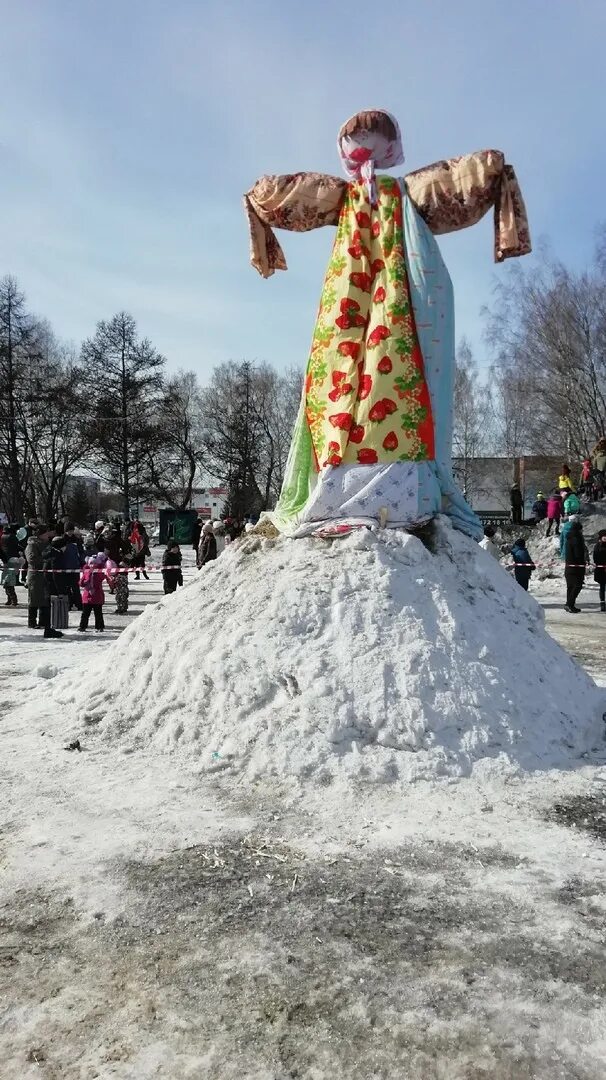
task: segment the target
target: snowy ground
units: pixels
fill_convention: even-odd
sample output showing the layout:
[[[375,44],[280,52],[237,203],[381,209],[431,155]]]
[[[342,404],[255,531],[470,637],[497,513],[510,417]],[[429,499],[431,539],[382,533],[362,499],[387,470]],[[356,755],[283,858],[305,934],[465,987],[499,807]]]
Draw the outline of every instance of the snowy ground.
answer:
[[[0,673],[2,680],[0,975],[0,1077],[52,1080],[230,1078],[397,1078],[420,1080],[602,1080],[606,1050],[606,751],[566,771],[412,785],[406,798],[392,789],[318,791],[302,800],[288,781],[262,780],[235,794],[226,775],[204,776],[181,758],[121,751],[72,730],[47,694],[55,673],[93,657],[160,592],[159,575],[131,586],[132,615],[116,617],[106,605],[106,635],[69,633],[56,644],[25,628],[25,609],[0,614]],[[549,629],[596,679],[606,685],[606,616],[600,615],[593,583],[581,596],[582,615],[563,613],[563,581],[537,582]],[[82,751],[63,749],[77,733]]]

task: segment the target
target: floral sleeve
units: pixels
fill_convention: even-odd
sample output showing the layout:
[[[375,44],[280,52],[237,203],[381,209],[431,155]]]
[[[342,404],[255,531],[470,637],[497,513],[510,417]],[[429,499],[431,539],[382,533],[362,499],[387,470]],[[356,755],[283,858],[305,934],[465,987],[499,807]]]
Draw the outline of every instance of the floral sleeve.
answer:
[[[287,266],[282,249],[273,232],[274,227],[303,232],[325,225],[336,225],[347,186],[347,182],[338,178],[322,174],[306,172],[279,176],[271,175],[261,177],[244,197],[244,204],[249,224],[251,265],[265,278],[271,276],[276,269],[286,270]]]
[[[490,208],[494,206],[495,261],[500,262],[507,258],[527,254],[532,250],[525,205],[513,167],[507,164],[502,153],[495,150],[484,150],[460,157],[441,161],[409,174],[405,180],[409,197],[434,234],[452,232],[474,224],[481,219]]]

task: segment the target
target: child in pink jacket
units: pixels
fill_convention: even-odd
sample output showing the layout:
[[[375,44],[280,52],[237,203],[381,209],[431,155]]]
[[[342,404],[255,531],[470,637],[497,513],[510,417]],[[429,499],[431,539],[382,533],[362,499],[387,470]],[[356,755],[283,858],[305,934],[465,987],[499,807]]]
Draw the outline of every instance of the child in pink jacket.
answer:
[[[82,601],[82,611],[79,632],[87,631],[91,610],[95,616],[95,632],[103,632],[105,628],[103,616],[103,607],[104,600],[103,579],[105,575],[104,569],[108,558],[104,554],[100,553],[88,559],[80,575],[80,589]]]
[[[558,536],[560,529],[560,522],[563,512],[563,504],[562,499],[556,488],[547,500],[547,511],[548,527],[546,532],[546,536],[550,536],[552,527],[555,523],[555,535]]]

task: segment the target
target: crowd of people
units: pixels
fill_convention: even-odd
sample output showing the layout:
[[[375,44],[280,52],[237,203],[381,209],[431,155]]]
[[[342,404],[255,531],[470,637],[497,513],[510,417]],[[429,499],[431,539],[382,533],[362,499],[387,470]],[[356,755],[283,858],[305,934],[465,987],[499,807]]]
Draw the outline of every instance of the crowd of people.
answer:
[[[578,613],[582,610],[575,603],[585,583],[586,573],[590,566],[590,556],[583,532],[582,522],[579,514],[571,514],[563,524],[559,537],[559,555],[564,564],[564,576],[566,584],[566,595],[565,610],[570,613]],[[511,565],[515,579],[522,588],[528,590],[532,574],[536,566],[528,550],[525,538],[520,536],[507,551],[498,547],[494,540],[497,531],[491,526],[486,526],[480,547],[499,560],[508,552],[514,561]],[[606,612],[606,529],[601,529],[592,554],[594,579],[599,586],[600,612]]]
[[[27,588],[28,628],[42,630],[45,638],[61,637],[72,607],[80,612],[79,632],[86,632],[92,614],[96,632],[104,632],[105,584],[114,598],[116,615],[129,612],[129,580],[148,579],[145,559],[151,556],[148,533],[140,520],[105,522],[99,519],[89,531],[79,530],[67,519],[43,523],[31,518],[25,525],[8,524],[0,528],[1,584],[6,592],[6,607],[18,607],[17,587],[21,585]],[[591,500],[603,497],[606,466],[606,439],[601,439],[591,459],[585,459],[576,490],[567,464],[563,465],[556,485],[548,498],[538,491],[532,510],[534,524],[547,520],[546,537],[554,530],[559,539],[559,554],[564,563],[567,613],[578,613],[577,599],[583,586],[590,560],[580,517],[581,495]],[[251,520],[241,523],[229,518],[212,522],[199,517],[194,525],[192,542],[198,570],[217,559],[228,545],[255,527]],[[161,562],[164,593],[172,593],[183,584],[182,555],[179,543],[170,536]],[[535,565],[522,536],[509,548],[514,576],[521,587],[527,591]],[[606,612],[606,529],[601,530],[593,550],[594,578],[598,585],[601,612]],[[495,542],[496,529],[487,525],[480,546],[499,560],[505,552]],[[523,500],[518,484],[512,485],[512,517],[515,524],[522,522]]]
[[[80,530],[67,519],[44,522],[31,519],[21,527],[11,524],[4,526],[0,537],[1,583],[5,590],[7,607],[18,607],[17,586],[24,585],[27,591],[28,628],[43,630],[45,638],[61,637],[70,610],[74,608],[80,613],[79,631],[86,632],[93,613],[97,632],[104,632],[103,606],[105,599],[104,582],[115,599],[116,613],[127,614],[129,599],[129,576],[139,581],[141,573],[146,579],[145,560],[150,554],[148,535],[141,521],[112,522],[96,521],[90,530]]]
[[[568,464],[564,463],[555,486],[548,498],[539,490],[532,507],[533,525],[547,520],[546,537],[553,532],[559,539],[559,555],[564,564],[564,576],[566,584],[566,597],[565,610],[574,615],[582,610],[577,606],[577,599],[584,585],[587,571],[591,564],[589,552],[583,532],[581,516],[581,499],[593,502],[604,498],[606,482],[606,439],[602,438],[597,444],[591,456],[584,459],[578,485],[574,484]],[[525,537],[519,537],[508,551],[513,560],[512,567],[514,576],[522,588],[528,590],[532,574],[536,567],[526,545]],[[606,530],[600,530],[592,555],[594,579],[599,586],[600,612],[606,612]],[[511,491],[512,524],[523,524],[523,498],[518,483],[513,483]],[[493,542],[497,530],[487,525],[480,546],[500,560],[504,552]]]
[[[103,608],[106,599],[105,588],[114,597],[116,614],[128,614],[130,588],[129,581],[149,580],[145,561],[151,555],[148,534],[141,520],[105,522],[99,519],[90,530],[80,530],[67,519],[46,522],[30,519],[25,525],[9,524],[0,529],[0,560],[2,567],[0,582],[6,593],[6,607],[19,607],[17,588],[23,585],[27,591],[28,628],[42,630],[45,638],[58,638],[67,624],[70,610],[75,609],[80,613],[79,632],[86,633],[92,614],[96,633],[105,631]],[[193,542],[198,569],[217,558],[228,544],[254,527],[251,522],[238,523],[228,519],[211,523],[199,518],[194,528]],[[179,543],[170,537],[161,561],[164,594],[172,593],[183,584],[182,555]]]
[[[585,458],[581,465],[578,484],[574,483],[569,465],[565,463],[561,466],[561,471],[550,495],[546,497],[542,491],[538,492],[532,507],[532,516],[534,523],[548,519],[548,536],[555,525],[555,535],[559,534],[560,519],[580,511],[581,498],[594,502],[601,500],[606,495],[606,437],[598,441],[591,455]],[[513,482],[510,492],[511,518],[513,524],[522,524],[524,515],[524,498],[518,482]]]
[[[254,524],[250,518],[243,523],[229,517],[224,520],[219,520],[212,522],[198,518],[193,531],[193,548],[196,553],[196,564],[199,569],[219,556],[227,546],[254,528]]]

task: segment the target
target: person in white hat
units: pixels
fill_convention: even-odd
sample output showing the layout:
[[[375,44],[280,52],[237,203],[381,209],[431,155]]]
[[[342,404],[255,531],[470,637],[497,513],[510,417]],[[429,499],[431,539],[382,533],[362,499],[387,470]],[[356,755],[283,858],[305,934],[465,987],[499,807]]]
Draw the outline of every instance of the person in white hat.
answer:
[[[225,533],[225,527],[223,522],[219,520],[213,521],[213,532],[215,537],[217,548],[217,557],[224,551],[226,538]]]

